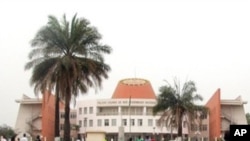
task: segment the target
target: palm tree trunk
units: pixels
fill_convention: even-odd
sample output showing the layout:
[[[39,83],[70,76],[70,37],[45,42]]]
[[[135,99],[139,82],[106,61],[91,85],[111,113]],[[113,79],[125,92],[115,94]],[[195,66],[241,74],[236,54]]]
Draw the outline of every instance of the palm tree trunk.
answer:
[[[54,125],[55,123],[54,127],[55,125],[54,130],[55,137],[59,137],[60,136],[59,125],[60,120],[59,119],[59,96],[56,91],[55,100],[55,121]]]
[[[180,114],[178,118],[179,118],[178,121],[178,126],[177,137],[177,141],[182,141],[182,119],[181,121],[182,117],[182,114]]]
[[[64,121],[65,119],[64,124],[64,141],[70,141],[70,129],[71,131],[70,124],[69,116],[70,114],[70,101],[71,95],[70,97],[70,92],[69,87],[66,91],[68,92],[66,92],[65,101],[65,116]]]
[[[170,135],[170,139],[173,140],[173,133],[172,122],[170,125],[171,128],[170,131],[171,129],[170,133],[171,131]]]
[[[60,113],[59,109],[60,109],[59,105],[60,103],[59,88],[58,84],[56,85],[55,98],[55,120],[54,127],[55,125],[54,129],[54,133],[55,137],[59,137],[60,135],[59,125],[60,123],[59,113]]]
[[[176,135],[181,136],[182,136],[182,124],[181,121],[178,125],[178,134]]]

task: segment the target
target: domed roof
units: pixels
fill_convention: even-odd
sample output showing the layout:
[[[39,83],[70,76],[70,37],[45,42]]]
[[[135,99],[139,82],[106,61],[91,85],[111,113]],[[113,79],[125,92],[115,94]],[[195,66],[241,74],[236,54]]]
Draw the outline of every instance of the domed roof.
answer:
[[[126,98],[130,98],[147,99],[156,99],[156,97],[152,87],[149,81],[144,79],[136,78],[128,78],[126,79],[120,80],[112,96],[112,99]]]

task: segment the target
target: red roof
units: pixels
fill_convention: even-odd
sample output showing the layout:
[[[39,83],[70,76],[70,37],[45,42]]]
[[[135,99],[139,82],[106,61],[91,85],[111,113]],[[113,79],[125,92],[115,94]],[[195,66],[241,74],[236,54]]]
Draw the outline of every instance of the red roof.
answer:
[[[149,81],[144,79],[136,78],[128,78],[126,79],[120,80],[112,96],[112,99],[117,99],[122,98],[120,99],[130,98],[147,99],[156,99],[156,97],[152,87]]]

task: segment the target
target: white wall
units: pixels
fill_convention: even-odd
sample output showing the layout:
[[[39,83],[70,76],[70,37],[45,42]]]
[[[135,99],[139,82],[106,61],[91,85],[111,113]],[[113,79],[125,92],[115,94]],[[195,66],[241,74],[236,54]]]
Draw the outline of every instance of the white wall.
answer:
[[[228,115],[235,123],[236,124],[247,124],[247,122],[244,109],[243,105],[221,105],[221,110],[222,114]]]
[[[105,137],[105,133],[103,132],[91,132],[87,133],[87,136],[86,141],[104,141]]]
[[[167,130],[167,128],[157,128],[156,125],[156,120],[160,119],[159,118],[159,115],[154,116],[152,115],[148,115],[147,116],[145,107],[153,107],[157,101],[153,99],[150,100],[148,98],[147,100],[143,99],[132,99],[131,104],[132,102],[131,107],[143,107],[143,115],[131,115],[129,118],[129,115],[121,115],[119,112],[118,115],[102,115],[98,116],[96,115],[97,111],[97,107],[113,107],[115,106],[120,108],[125,106],[128,107],[128,104],[126,99],[104,99],[100,100],[87,100],[77,101],[76,107],[77,111],[77,124],[79,124],[79,120],[82,120],[82,126],[80,129],[80,133],[85,133],[85,131],[91,131],[96,130],[101,131],[105,131],[108,133],[117,133],[119,126],[121,126],[121,119],[127,119],[127,124],[124,128],[125,133],[128,133],[130,131],[133,133],[170,133],[170,130]],[[93,120],[93,127],[89,127],[89,125],[86,126],[88,127],[83,127],[84,119],[86,118],[89,123],[89,119]],[[135,126],[131,126],[130,130],[129,127],[129,119],[135,119]],[[109,119],[109,122],[110,126],[104,126],[104,119]],[[97,126],[97,121],[98,119],[102,119],[102,125],[101,127]],[[142,119],[143,121],[143,126],[138,126],[138,122],[137,124],[138,119]],[[116,119],[116,126],[111,126],[111,119]],[[153,119],[153,124],[152,126],[148,126],[148,119]],[[84,115],[84,107],[88,107],[88,113]],[[89,107],[93,107],[93,114],[89,114]],[[184,127],[183,131],[184,133],[188,133],[188,129]],[[79,113],[79,108],[82,108],[82,114]],[[176,130],[174,130],[173,133],[176,133]]]
[[[29,123],[28,125],[27,122],[33,119],[41,114],[41,104],[20,104],[18,113],[15,127],[15,131],[18,133],[24,133],[29,131],[30,129]],[[41,129],[41,117],[40,117],[33,120],[33,124],[36,128]]]

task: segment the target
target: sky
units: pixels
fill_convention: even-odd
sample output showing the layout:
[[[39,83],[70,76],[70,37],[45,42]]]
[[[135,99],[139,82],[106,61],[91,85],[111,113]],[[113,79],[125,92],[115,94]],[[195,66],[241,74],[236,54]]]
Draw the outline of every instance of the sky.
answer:
[[[76,12],[79,18],[83,17],[89,20],[92,26],[96,27],[102,36],[101,43],[106,44],[112,47],[113,51],[110,55],[105,55],[106,63],[110,65],[112,70],[109,74],[109,79],[103,81],[103,88],[96,93],[92,90],[85,96],[78,97],[78,100],[92,98],[110,98],[119,80],[126,78],[132,78],[134,77],[148,79],[157,95],[159,87],[166,84],[164,80],[172,82],[175,77],[179,79],[181,83],[191,80],[195,82],[197,87],[197,93],[203,96],[203,103],[205,104],[216,90],[220,87],[222,99],[234,99],[240,95],[245,100],[250,102],[250,57],[249,53],[250,41],[250,1],[214,0],[205,1],[197,0],[159,0],[155,1],[151,0],[83,0],[44,0],[40,1],[28,0],[0,0],[0,46],[1,50],[0,55],[0,124],[6,124],[13,127],[15,126],[19,105],[15,100],[21,98],[23,94],[31,97],[35,97],[32,87],[29,82],[31,75],[31,71],[25,71],[24,66],[28,60],[28,54],[31,50],[30,42],[34,37],[38,30],[48,22],[48,15],[54,15],[60,20],[65,13],[69,21]],[[250,107],[248,103],[245,107],[245,112],[250,112]]]

